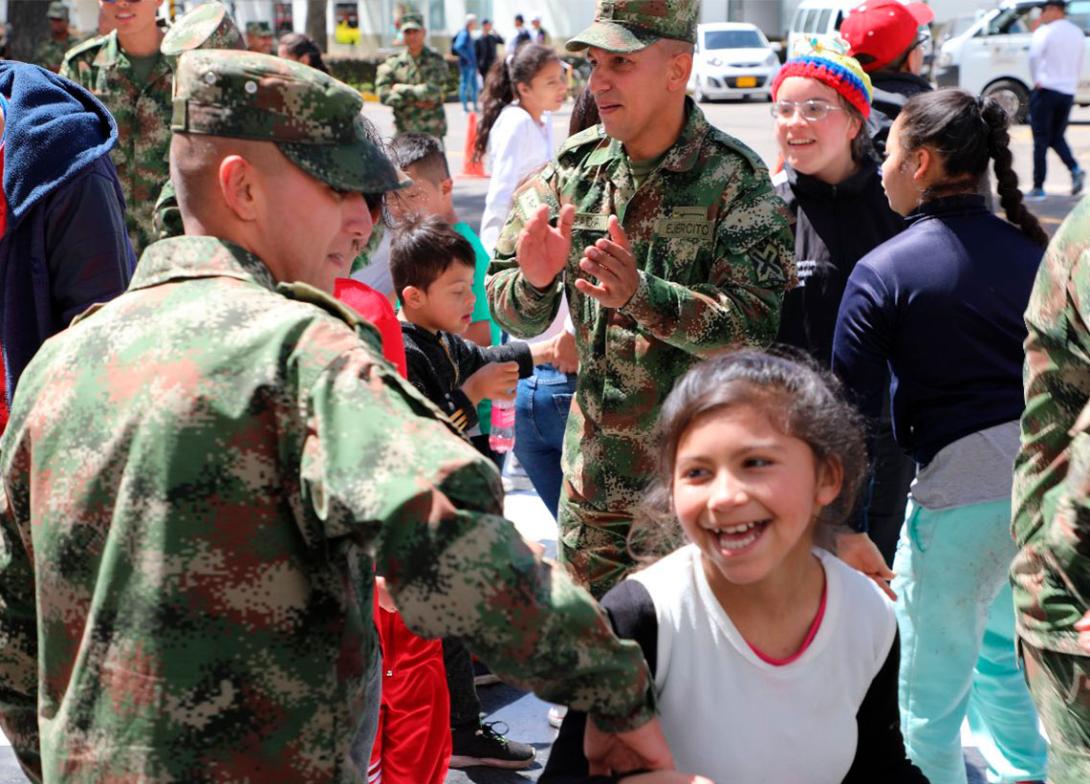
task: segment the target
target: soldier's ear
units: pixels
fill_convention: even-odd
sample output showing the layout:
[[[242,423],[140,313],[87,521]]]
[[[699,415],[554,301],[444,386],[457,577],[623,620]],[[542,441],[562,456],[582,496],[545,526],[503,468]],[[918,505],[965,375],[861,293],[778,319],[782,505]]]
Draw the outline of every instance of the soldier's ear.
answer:
[[[227,206],[240,220],[248,222],[256,219],[254,167],[240,155],[229,155],[222,159],[219,166],[218,179],[221,193]]]

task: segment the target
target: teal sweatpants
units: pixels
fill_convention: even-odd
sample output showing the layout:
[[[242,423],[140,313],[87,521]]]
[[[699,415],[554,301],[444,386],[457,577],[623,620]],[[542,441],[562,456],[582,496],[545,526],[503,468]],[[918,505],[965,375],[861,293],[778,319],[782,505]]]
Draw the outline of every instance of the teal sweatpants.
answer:
[[[1005,500],[937,510],[920,507],[910,498],[893,568],[897,575],[891,585],[899,597],[895,607],[902,644],[899,693],[902,728],[909,756],[934,784],[965,784],[967,779],[959,732],[966,716],[988,768],[988,781],[1003,783],[1045,779],[1047,745],[1039,730],[1037,714],[1017,662],[1012,595],[1007,573],[1017,550],[1009,534],[1010,502]]]

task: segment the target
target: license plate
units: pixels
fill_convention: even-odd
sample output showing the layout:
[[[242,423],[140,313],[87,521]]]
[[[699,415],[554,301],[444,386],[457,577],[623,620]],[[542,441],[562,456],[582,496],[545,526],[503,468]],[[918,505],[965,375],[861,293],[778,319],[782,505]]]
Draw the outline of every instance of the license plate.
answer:
[[[736,78],[736,86],[740,88],[755,87],[757,82],[756,76],[744,76]]]

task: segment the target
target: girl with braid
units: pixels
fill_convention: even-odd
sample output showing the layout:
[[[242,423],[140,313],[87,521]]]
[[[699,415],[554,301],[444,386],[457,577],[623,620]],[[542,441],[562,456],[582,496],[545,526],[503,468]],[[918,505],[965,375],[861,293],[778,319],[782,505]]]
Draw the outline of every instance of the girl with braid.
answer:
[[[858,407],[871,421],[879,415],[883,395],[890,395],[895,441],[915,460],[917,469],[894,562],[892,585],[901,640],[899,694],[902,729],[909,755],[931,781],[952,784],[967,782],[959,731],[966,716],[989,769],[989,781],[1028,782],[1045,780],[1046,745],[1017,660],[1009,569],[1016,551],[1009,532],[1012,467],[1019,442],[1018,422],[1023,410],[1022,373],[1025,309],[1048,235],[1023,205],[1009,147],[1008,116],[998,103],[958,90],[942,90],[909,99],[890,131],[882,182],[892,209],[906,217],[907,229],[861,258],[849,278],[834,334],[833,365]],[[847,561],[877,580],[885,564],[862,532]],[[977,190],[991,160],[1006,221],[991,214]]]

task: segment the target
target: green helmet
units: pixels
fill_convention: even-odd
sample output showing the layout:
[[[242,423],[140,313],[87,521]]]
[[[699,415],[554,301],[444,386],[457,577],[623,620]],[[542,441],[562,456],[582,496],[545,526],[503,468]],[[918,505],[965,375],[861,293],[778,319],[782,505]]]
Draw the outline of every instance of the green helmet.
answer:
[[[700,5],[699,0],[597,0],[594,22],[585,30],[567,42],[566,47],[569,51],[578,51],[591,47],[613,52],[631,52],[640,50],[663,38],[677,40],[695,44]]]
[[[171,127],[174,132],[202,134],[274,142],[283,154],[303,171],[337,189],[350,192],[377,194],[400,188],[394,166],[378,146],[366,136],[362,114],[363,102],[358,92],[334,78],[301,63],[253,52],[203,49],[184,52],[178,60]]]

